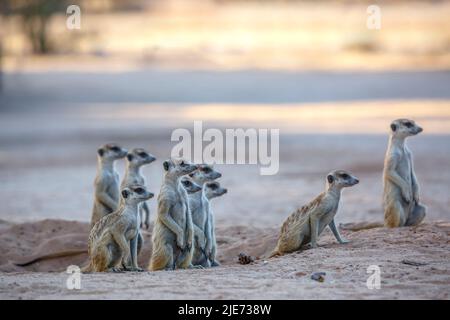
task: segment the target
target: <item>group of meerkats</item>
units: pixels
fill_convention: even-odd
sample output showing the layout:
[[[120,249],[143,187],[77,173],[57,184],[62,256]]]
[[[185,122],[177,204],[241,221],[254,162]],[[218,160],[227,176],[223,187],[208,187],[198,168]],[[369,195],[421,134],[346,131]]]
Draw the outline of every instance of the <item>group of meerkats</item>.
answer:
[[[154,161],[155,157],[142,149],[134,149],[130,152],[114,144],[107,144],[98,149],[98,170],[95,182],[95,196],[88,247],[89,265],[84,268],[83,272],[126,271],[143,271],[137,264],[137,257],[143,245],[143,239],[139,228],[149,228],[149,211],[146,201],[155,196],[145,188],[145,179],[141,172],[141,167]],[[216,180],[222,175],[207,164],[196,165],[182,159],[170,159],[163,162],[164,177],[158,197],[158,207],[152,235],[152,255],[148,267],[149,271],[194,268],[204,268],[218,266],[214,218],[210,204],[212,198],[221,196],[227,192]],[[416,226],[425,218],[426,207],[420,204],[419,193],[419,185],[414,171],[412,154],[405,143],[407,137],[416,135],[423,131],[413,120],[399,119],[392,122],[389,143],[385,159],[383,178],[384,182],[383,204],[384,210],[384,226],[389,227]],[[339,243],[348,243],[340,234],[334,218],[338,208],[342,189],[359,183],[358,179],[350,173],[343,170],[336,170],[329,173],[326,178],[326,190],[311,202],[292,213],[282,225],[277,245],[270,257],[296,251],[308,244],[313,248],[317,246],[317,239],[327,225]],[[114,161],[127,157],[126,172],[119,188],[119,177],[114,167]]]

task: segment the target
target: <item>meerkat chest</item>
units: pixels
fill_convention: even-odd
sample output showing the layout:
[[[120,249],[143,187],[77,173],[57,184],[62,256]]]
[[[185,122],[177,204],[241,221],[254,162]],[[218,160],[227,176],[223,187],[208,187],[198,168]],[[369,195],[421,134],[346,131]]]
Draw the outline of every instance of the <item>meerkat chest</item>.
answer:
[[[411,169],[412,171],[411,164],[411,157],[408,151],[404,150],[403,149],[400,153],[399,160],[396,168],[398,172],[406,181],[410,182],[411,180]]]

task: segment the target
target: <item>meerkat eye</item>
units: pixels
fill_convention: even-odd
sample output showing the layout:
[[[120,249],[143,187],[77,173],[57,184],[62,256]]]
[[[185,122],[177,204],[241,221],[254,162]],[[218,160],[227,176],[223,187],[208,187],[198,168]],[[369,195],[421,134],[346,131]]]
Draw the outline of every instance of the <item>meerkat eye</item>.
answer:
[[[406,122],[405,125],[407,128],[412,128],[413,126],[414,125],[410,122]]]
[[[191,185],[191,182],[189,181],[184,181],[182,182],[185,187],[187,187]]]
[[[111,150],[115,152],[119,152],[120,150],[120,148],[116,146],[114,146],[110,148]]]
[[[212,170],[208,167],[206,167],[201,170],[205,173],[210,173]]]
[[[147,153],[143,152],[138,152],[138,155],[141,157],[147,157]]]
[[[344,179],[348,179],[349,177],[349,175],[347,174],[343,174],[342,177]]]
[[[211,190],[216,190],[218,187],[218,185],[216,184],[210,184],[209,187]]]
[[[140,188],[136,188],[134,191],[138,194],[142,194],[146,191],[144,189],[139,187]]]

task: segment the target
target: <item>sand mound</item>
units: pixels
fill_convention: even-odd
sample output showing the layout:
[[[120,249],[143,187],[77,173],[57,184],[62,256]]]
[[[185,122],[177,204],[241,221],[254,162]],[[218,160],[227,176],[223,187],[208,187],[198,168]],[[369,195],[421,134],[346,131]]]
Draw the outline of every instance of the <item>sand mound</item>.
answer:
[[[40,272],[57,272],[65,270],[67,266],[72,264],[81,266],[87,264],[87,243],[89,228],[89,223],[73,221],[47,219],[37,222],[17,224],[11,224],[5,221],[0,221],[0,271],[7,272],[29,271]],[[224,264],[237,263],[237,256],[240,252],[244,252],[255,257],[260,257],[270,252],[276,244],[276,229],[266,229],[238,226],[217,228],[217,240],[219,248],[219,260]],[[151,256],[151,232],[143,230],[144,246],[139,258],[139,265],[146,266]],[[54,253],[75,252],[80,251],[82,253],[59,257],[51,257]],[[37,259],[38,261],[25,266],[16,265],[30,262]],[[38,259],[49,255],[51,258]],[[152,231],[152,226],[148,229]]]

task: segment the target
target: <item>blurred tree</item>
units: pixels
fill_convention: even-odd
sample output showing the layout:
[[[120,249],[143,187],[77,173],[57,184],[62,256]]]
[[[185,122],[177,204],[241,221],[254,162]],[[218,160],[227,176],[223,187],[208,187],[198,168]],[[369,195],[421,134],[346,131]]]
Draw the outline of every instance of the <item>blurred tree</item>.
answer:
[[[52,16],[58,13],[65,14],[65,11],[68,5],[68,1],[64,0],[2,0],[1,10],[4,15],[18,15],[21,17],[24,31],[30,42],[33,52],[39,54],[46,54],[52,50],[48,35],[48,26]]]

